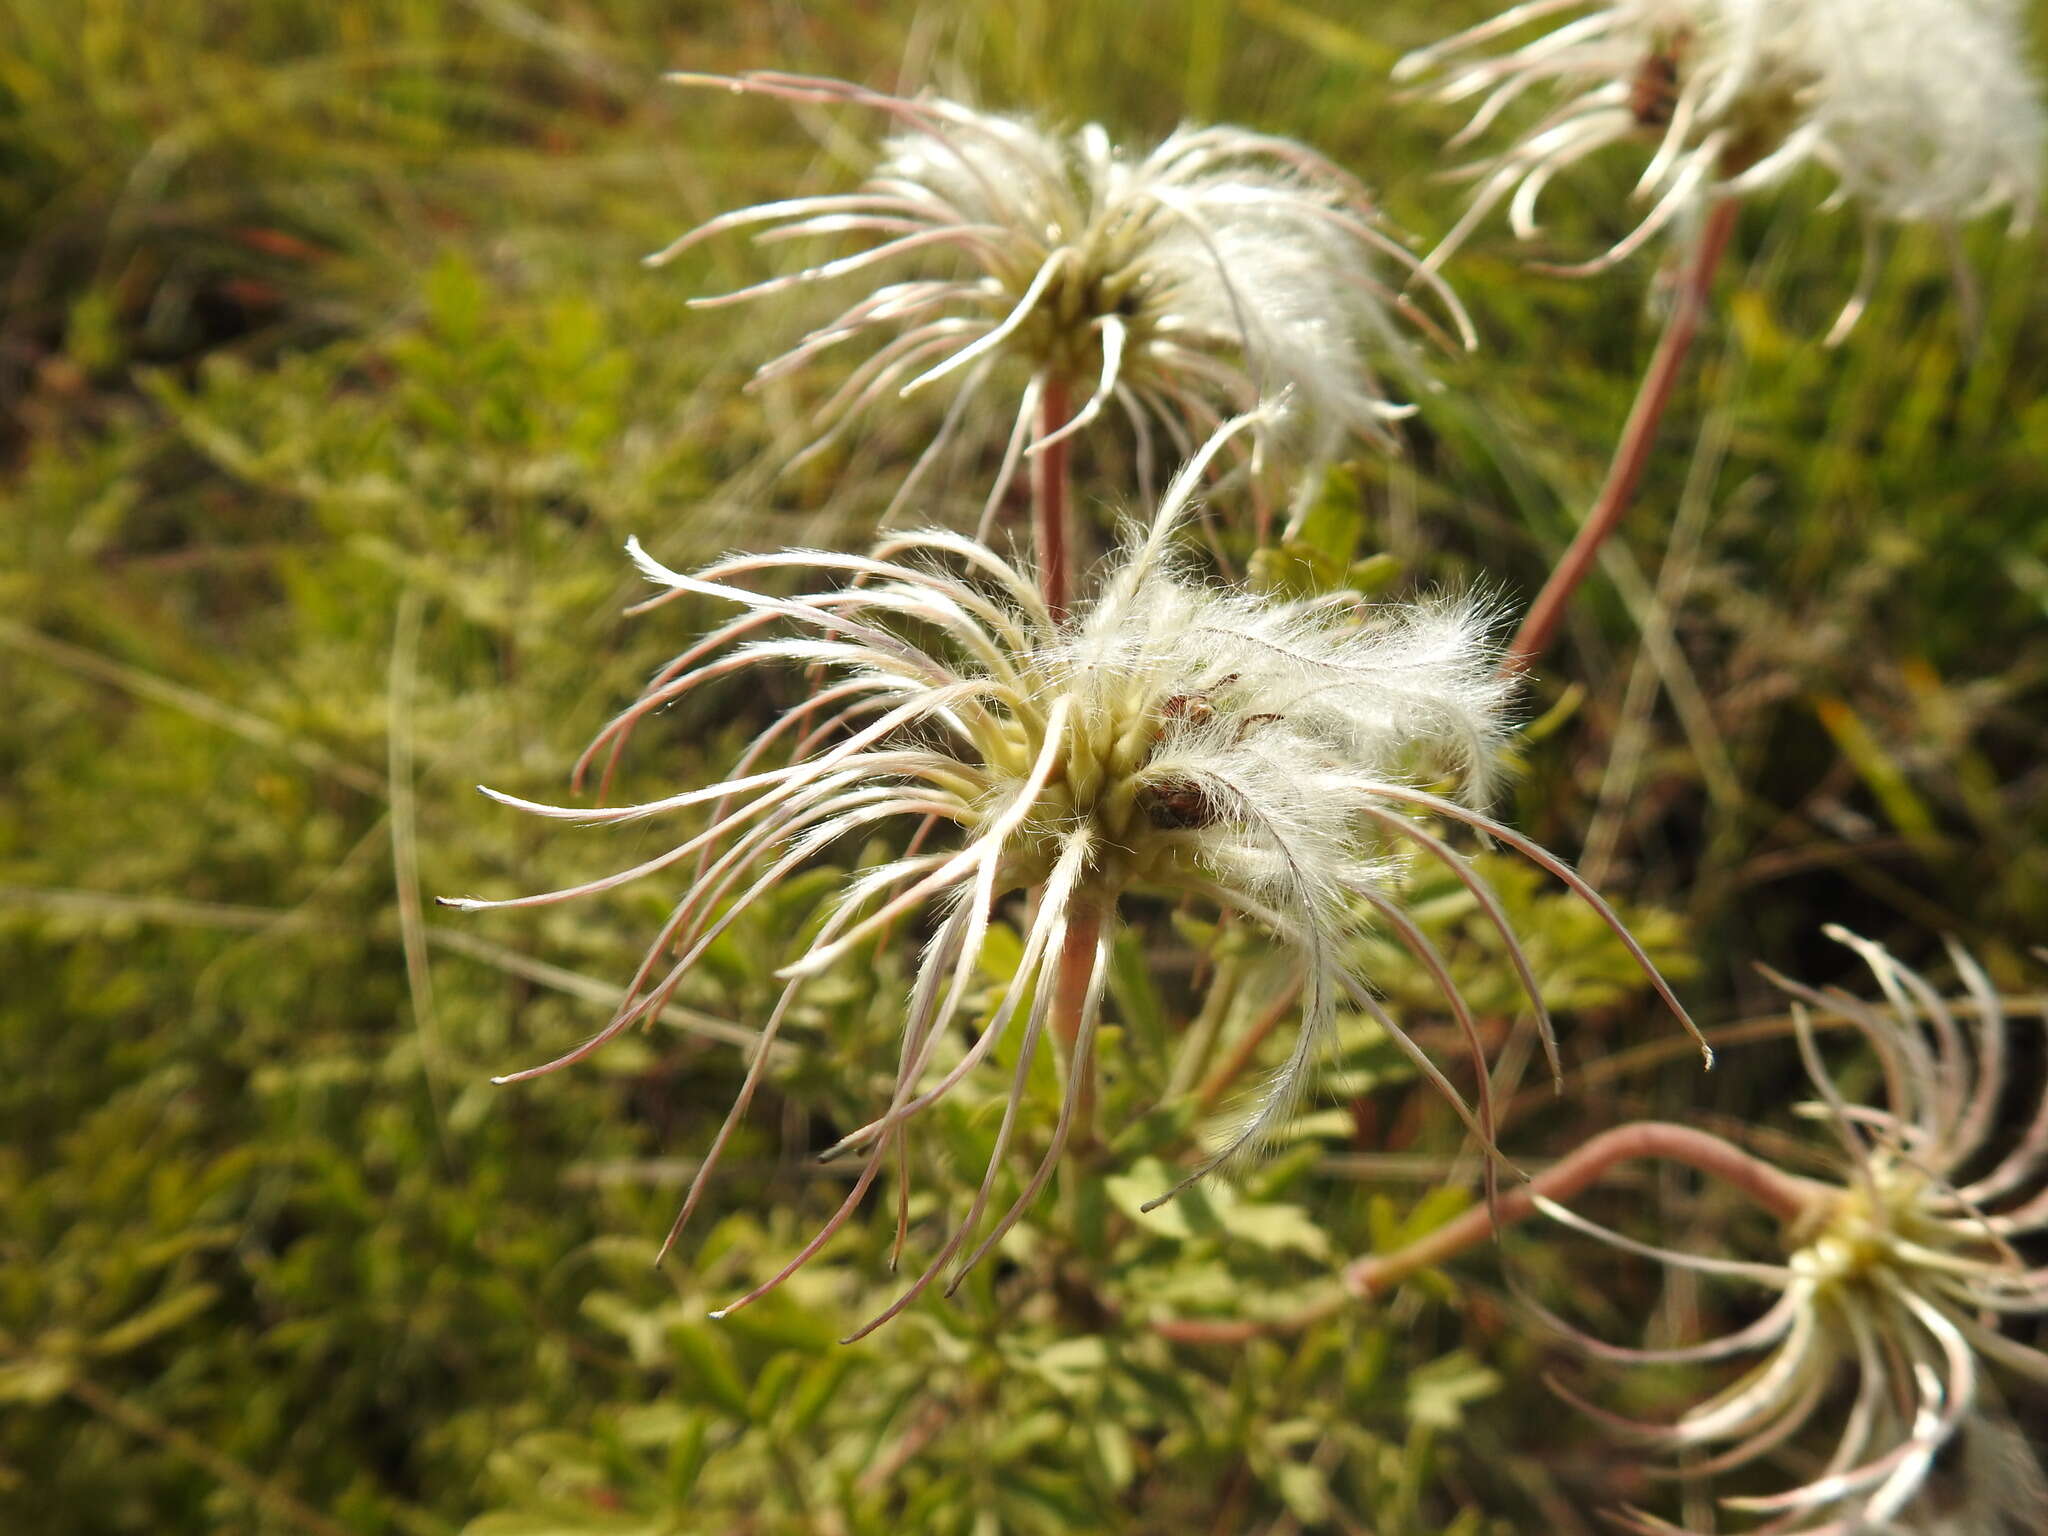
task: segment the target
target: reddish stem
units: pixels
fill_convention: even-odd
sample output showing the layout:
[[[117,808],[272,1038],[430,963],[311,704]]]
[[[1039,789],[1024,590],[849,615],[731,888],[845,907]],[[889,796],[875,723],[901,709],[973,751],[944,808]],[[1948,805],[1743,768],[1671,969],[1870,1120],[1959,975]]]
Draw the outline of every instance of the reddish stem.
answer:
[[[1067,1071],[1088,1074],[1079,1086],[1076,1107],[1078,1145],[1085,1147],[1094,1144],[1096,1125],[1096,1052],[1090,1051],[1086,1060],[1078,1059],[1077,1045],[1104,920],[1103,910],[1091,903],[1077,903],[1070,913],[1056,964],[1050,1023]]]
[[[1067,918],[1060,948],[1055,961],[1054,992],[1050,1014],[1051,1029],[1063,1047],[1071,1049],[1078,1040],[1089,985],[1094,967],[1095,951],[1101,935],[1104,918],[1103,910],[1093,903],[1076,901]]]
[[[1030,478],[1035,541],[1043,597],[1055,620],[1065,616],[1070,592],[1069,509],[1069,439],[1062,439],[1032,456]],[[1033,440],[1042,443],[1071,419],[1070,398],[1065,378],[1056,372],[1045,375]]]
[[[1832,1186],[1781,1171],[1722,1139],[1690,1127],[1664,1122],[1637,1122],[1603,1131],[1526,1183],[1502,1194],[1494,1211],[1477,1206],[1393,1254],[1368,1256],[1350,1263],[1341,1274],[1344,1289],[1289,1316],[1267,1320],[1231,1319],[1162,1319],[1153,1324],[1155,1332],[1178,1342],[1233,1345],[1267,1333],[1295,1333],[1338,1314],[1350,1299],[1370,1300],[1386,1293],[1419,1270],[1440,1264],[1533,1213],[1539,1197],[1562,1202],[1570,1199],[1622,1163],[1646,1158],[1681,1163],[1729,1184],[1784,1223],[1794,1223],[1835,1192]]]
[[[1732,197],[1722,196],[1710,208],[1691,265],[1634,402],[1604,484],[1591,511],[1533,603],[1501,663],[1504,674],[1526,671],[1552,643],[1573,593],[1591,569],[1600,548],[1631,506],[1661,421],[1682,369],[1736,221],[1738,205]]]
[[[1346,1288],[1360,1299],[1382,1294],[1419,1269],[1431,1268],[1534,1212],[1538,1198],[1566,1202],[1624,1162],[1654,1158],[1683,1164],[1732,1186],[1782,1222],[1794,1222],[1832,1191],[1827,1184],[1783,1172],[1720,1138],[1694,1128],[1667,1122],[1636,1122],[1603,1131],[1523,1185],[1502,1194],[1495,1214],[1477,1206],[1395,1253],[1363,1257],[1346,1267],[1343,1277]]]

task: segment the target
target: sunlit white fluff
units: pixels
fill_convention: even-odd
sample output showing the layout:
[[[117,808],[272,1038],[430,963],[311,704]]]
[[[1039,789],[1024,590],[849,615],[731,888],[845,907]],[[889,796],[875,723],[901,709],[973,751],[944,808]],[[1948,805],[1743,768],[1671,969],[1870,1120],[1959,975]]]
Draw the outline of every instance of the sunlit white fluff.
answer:
[[[1419,315],[1375,275],[1390,263],[1407,275],[1415,259],[1385,232],[1367,192],[1353,176],[1301,144],[1235,127],[1184,127],[1145,154],[1124,149],[1093,123],[1071,133],[930,96],[902,99],[842,81],[762,72],[732,78],[678,75],[671,79],[796,101],[852,104],[878,112],[891,124],[874,171],[855,191],[761,203],[713,218],[649,260],[659,264],[717,233],[755,226],[758,241],[861,240],[859,249],[697,304],[718,305],[844,277],[864,287],[849,307],[758,371],[763,380],[794,372],[842,344],[870,350],[819,414],[826,432],[805,454],[833,440],[871,406],[949,378],[956,392],[933,439],[895,496],[903,505],[929,466],[992,419],[1009,423],[1006,444],[983,520],[998,510],[1023,458],[1111,414],[1136,435],[1140,473],[1149,473],[1155,427],[1185,456],[1226,417],[1289,396],[1287,410],[1265,416],[1309,464],[1332,452],[1349,433],[1378,439],[1406,408],[1393,403],[1368,357],[1405,354],[1393,312]],[[1460,330],[1470,329],[1449,288],[1429,278]]]
[[[688,889],[651,946],[614,1019],[592,1039],[520,1079],[576,1062],[663,1006],[708,947],[749,904],[842,839],[862,843],[887,822],[913,828],[898,859],[853,873],[823,928],[791,964],[731,1116],[710,1147],[675,1228],[688,1217],[756,1088],[771,1045],[806,983],[881,935],[918,920],[928,932],[910,1000],[896,1089],[885,1111],[840,1144],[869,1159],[841,1209],[785,1268],[736,1306],[772,1287],[816,1253],[852,1212],[915,1117],[1019,1031],[1013,1092],[977,1199],[890,1316],[929,1285],[978,1230],[1011,1145],[1029,1068],[1051,1032],[1071,1061],[1063,1107],[1035,1173],[961,1266],[962,1274],[1026,1210],[1060,1159],[1091,1072],[1109,948],[1127,891],[1179,892],[1245,915],[1294,952],[1304,977],[1300,1025],[1290,1056],[1237,1128],[1191,1178],[1283,1125],[1341,1005],[1374,1016],[1487,1142],[1492,1136],[1483,1069],[1477,1116],[1346,965],[1361,925],[1388,924],[1436,977],[1477,1058],[1479,1035],[1440,958],[1392,897],[1398,855],[1410,848],[1444,860],[1500,928],[1523,978],[1529,969],[1494,893],[1414,815],[1480,827],[1569,882],[1619,931],[1614,915],[1556,858],[1467,804],[1420,786],[1448,773],[1483,794],[1502,738],[1504,693],[1484,607],[1460,599],[1363,606],[1354,601],[1283,602],[1204,584],[1182,570],[1172,545],[1221,435],[1181,471],[1151,525],[1111,566],[1092,601],[1055,620],[1031,577],[974,540],[941,531],[890,536],[868,557],[813,550],[726,559],[691,577],[668,570],[635,544],[634,560],[663,591],[645,609],[687,592],[735,603],[741,614],[680,656],[597,739],[581,767],[620,745],[639,720],[704,684],[772,664],[828,672],[807,702],[768,725],[723,781],[640,805],[600,810],[500,799],[546,817],[615,824],[710,806],[710,827],[634,869],[574,889],[466,907],[547,903],[683,867]],[[1007,912],[1023,927],[1022,959],[982,1032],[969,1041],[961,1014],[990,925]],[[829,571],[840,584],[786,599],[738,584],[766,572]]]
[[[1458,143],[1479,136],[1526,95],[1556,102],[1499,157],[1477,169],[1479,189],[1466,215],[1431,260],[1441,260],[1503,198],[1518,237],[1536,233],[1538,200],[1550,180],[1580,160],[1621,142],[1645,145],[1649,157],[1636,191],[1648,210],[1633,232],[1582,271],[1619,261],[1689,209],[1718,194],[1745,195],[1777,185],[1807,164],[1820,166],[1874,217],[1891,220],[1960,219],[2004,207],[2023,224],[2038,200],[2045,132],[2038,84],[2027,69],[2021,7],[2008,0],[1574,0],[1533,0],[1403,60],[1398,73],[1411,78],[1441,70],[1440,99],[1479,102]],[[1498,56],[1483,56],[1485,44],[1522,35],[1544,21],[1553,27]]]
[[[1705,1343],[1667,1351],[1622,1349],[1573,1334],[1599,1357],[1623,1364],[1681,1364],[1758,1357],[1732,1385],[1667,1426],[1600,1416],[1646,1443],[1689,1456],[1687,1475],[1710,1475],[1762,1459],[1818,1430],[1828,1448],[1817,1473],[1781,1494],[1723,1500],[1773,1534],[2000,1529],[1938,1524],[1930,1485],[1937,1459],[1954,1440],[1988,1479],[2017,1449],[1985,1380],[2000,1371],[2048,1387],[2048,1356],[2003,1331],[2009,1321],[2048,1317],[2048,1269],[2030,1267],[2011,1245],[2048,1231],[2048,1089],[2014,1136],[2002,1104],[2011,1052],[2001,1001],[1983,971],[1957,946],[1950,951],[1966,996],[1950,1000],[1876,944],[1831,927],[1869,966],[1883,999],[1874,1003],[1772,977],[1793,996],[1799,1043],[1819,1100],[1802,1108],[1830,1130],[1843,1164],[1839,1184],[1801,1180],[1804,1210],[1786,1226],[1787,1261],[1764,1265],[1645,1247],[1546,1201],[1543,1208],[1563,1222],[1678,1266],[1778,1293],[1755,1323]],[[1805,1002],[1846,1019],[1881,1069],[1882,1105],[1856,1104],[1843,1093],[1822,1058]],[[1978,1487],[1995,1500],[2041,1486],[2035,1467],[2004,1465],[2003,1488]],[[1632,1528],[1665,1533],[1677,1528],[1636,1514]]]

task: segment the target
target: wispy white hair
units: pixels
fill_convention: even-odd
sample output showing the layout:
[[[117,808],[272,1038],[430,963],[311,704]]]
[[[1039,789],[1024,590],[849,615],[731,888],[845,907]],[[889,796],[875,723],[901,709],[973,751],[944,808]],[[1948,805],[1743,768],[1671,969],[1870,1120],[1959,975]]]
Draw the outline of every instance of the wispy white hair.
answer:
[[[1618,144],[1644,142],[1650,153],[1636,190],[1648,212],[1608,253],[1569,271],[1595,271],[1629,255],[1683,214],[1715,196],[1751,194],[1777,185],[1806,165],[1819,166],[1874,219],[1959,220],[2004,207],[2023,225],[2037,206],[2045,139],[2039,85],[2027,67],[2021,7],[2009,0],[1532,0],[1403,60],[1396,73],[1410,79],[1442,70],[1439,99],[1479,103],[1458,143],[1481,135],[1526,94],[1552,94],[1560,100],[1496,158],[1475,168],[1479,188],[1463,218],[1429,260],[1438,264],[1503,199],[1519,238],[1537,233],[1537,202],[1552,179],[1584,158]],[[1480,56],[1483,46],[1553,20],[1556,26],[1497,56]]]
[[[710,307],[830,280],[896,272],[758,371],[760,381],[792,373],[845,343],[871,349],[819,413],[826,430],[798,459],[834,440],[870,408],[951,376],[958,392],[889,510],[905,504],[931,464],[991,418],[1009,423],[1001,463],[985,506],[983,527],[1000,506],[1023,458],[1116,412],[1135,435],[1140,474],[1149,474],[1156,429],[1185,457],[1227,417],[1265,404],[1255,441],[1284,438],[1304,465],[1318,464],[1352,434],[1388,442],[1388,422],[1408,413],[1385,390],[1372,357],[1412,359],[1395,317],[1429,323],[1377,274],[1390,265],[1406,277],[1418,263],[1388,232],[1362,183],[1303,144],[1237,127],[1184,127],[1142,154],[1119,146],[1095,123],[1071,132],[929,96],[902,98],[833,79],[760,72],[734,77],[675,75],[672,80],[799,101],[860,105],[892,123],[871,175],[855,191],[772,201],[717,216],[648,259],[661,264],[717,233],[753,226],[758,241],[861,238],[860,249],[696,304]],[[1081,400],[1064,424],[1039,420],[1048,390],[1071,388]],[[1469,342],[1471,327],[1451,290],[1431,273],[1422,275]]]
[[[1503,736],[1505,696],[1485,604],[1450,598],[1367,606],[1353,599],[1288,602],[1202,583],[1179,567],[1174,539],[1222,435],[1179,473],[1152,522],[1109,567],[1093,600],[1055,618],[1032,577],[971,538],[939,531],[890,535],[867,557],[814,549],[728,559],[686,576],[630,545],[635,563],[662,591],[643,610],[691,593],[737,604],[741,614],[658,672],[640,699],[605,728],[578,770],[619,745],[642,718],[709,682],[774,664],[829,672],[810,700],[767,725],[725,780],[641,804],[597,810],[496,797],[546,818],[621,824],[709,805],[710,827],[633,869],[576,888],[468,908],[552,902],[692,863],[688,889],[650,947],[618,1013],[595,1037],[517,1079],[568,1066],[663,1006],[709,947],[749,905],[834,844],[896,822],[915,828],[901,857],[855,874],[805,951],[781,971],[789,985],[765,1025],[741,1092],[687,1196],[670,1241],[693,1209],[755,1090],[781,1025],[807,982],[922,911],[931,929],[911,992],[896,1088],[886,1111],[839,1143],[869,1158],[841,1209],[785,1268],[735,1306],[780,1283],[847,1220],[917,1116],[1021,1029],[1011,1100],[973,1207],[887,1317],[924,1290],[975,1235],[1004,1164],[1033,1060],[1049,1028],[1071,1043],[1069,1082],[1048,1146],[1020,1196],[961,1264],[963,1274],[1026,1210],[1061,1156],[1089,1075],[1119,900],[1132,891],[1188,894],[1259,923],[1297,958],[1304,981],[1295,1045],[1261,1095],[1191,1179],[1284,1125],[1342,1006],[1373,1016],[1491,1149],[1490,1091],[1477,1026],[1435,948],[1394,900],[1398,848],[1442,859],[1504,935],[1556,1061],[1550,1026],[1498,897],[1415,813],[1478,827],[1567,881],[1622,935],[1681,1019],[1684,1011],[1611,911],[1565,864],[1468,803],[1486,789]],[[1474,1055],[1477,1114],[1351,969],[1355,933],[1373,924],[1389,928],[1436,980]],[[1030,893],[1020,961],[979,1033],[944,1066],[989,928],[1016,892]],[[849,582],[789,598],[740,584],[765,572],[825,570]],[[1426,787],[1446,775],[1464,786],[1456,798]]]

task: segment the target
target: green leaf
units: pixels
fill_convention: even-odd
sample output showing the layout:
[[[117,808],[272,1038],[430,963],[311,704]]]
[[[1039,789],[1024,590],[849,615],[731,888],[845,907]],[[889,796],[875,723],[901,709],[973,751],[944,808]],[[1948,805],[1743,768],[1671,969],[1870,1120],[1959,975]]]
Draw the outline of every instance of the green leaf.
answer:
[[[1308,1526],[1323,1526],[1330,1516],[1330,1491],[1326,1478],[1316,1467],[1308,1463],[1288,1460],[1280,1463],[1273,1478],[1281,1497],[1297,1520]]]
[[[1128,1172],[1107,1176],[1104,1187],[1112,1203],[1141,1230],[1151,1235],[1184,1242],[1194,1235],[1183,1199],[1176,1198],[1147,1213],[1142,1207],[1173,1187],[1176,1180],[1160,1160],[1147,1157],[1134,1164]]]
[[[207,1283],[198,1283],[183,1288],[99,1335],[89,1346],[93,1353],[104,1356],[126,1353],[180,1326],[210,1307],[219,1294],[217,1286]]]
[[[1095,1446],[1106,1479],[1112,1488],[1122,1491],[1132,1483],[1136,1473],[1135,1452],[1130,1434],[1120,1425],[1105,1419],[1096,1419],[1093,1428]]]
[[[769,1360],[756,1376],[752,1390],[747,1396],[744,1415],[755,1424],[767,1424],[790,1396],[796,1378],[803,1371],[805,1362],[801,1355],[791,1352],[781,1352]]]
[[[424,288],[429,316],[442,339],[455,346],[475,342],[481,331],[486,300],[483,284],[475,268],[457,251],[449,249],[427,275]]]
[[[1456,1350],[1413,1371],[1408,1379],[1406,1417],[1417,1427],[1443,1431],[1455,1430],[1462,1422],[1464,1405],[1495,1393],[1502,1384],[1502,1377],[1464,1352]]]
[[[689,1498],[708,1458],[710,1415],[701,1412],[691,1414],[671,1444],[665,1472],[668,1494],[673,1502],[680,1504]]]
[[[1931,840],[1939,831],[1934,813],[1914,788],[1905,765],[1888,752],[1880,738],[1844,699],[1821,695],[1811,701],[1814,712],[1842,754],[1875,797],[1893,826],[1909,839]]]
[[[1147,1167],[1157,1168],[1165,1175],[1165,1165],[1146,1155],[1177,1143],[1183,1139],[1201,1109],[1190,1097],[1157,1107],[1134,1120],[1110,1140],[1109,1149],[1112,1159],[1121,1163],[1142,1158]],[[1143,1198],[1148,1199],[1171,1184],[1161,1185]]]
[[[635,1307],[621,1295],[609,1291],[592,1291],[582,1298],[580,1309],[585,1317],[624,1340],[636,1363],[644,1367],[659,1364],[662,1357],[663,1332],[669,1320],[662,1314]]]
[[[1021,1458],[1038,1446],[1064,1439],[1071,1419],[1067,1413],[1047,1408],[1028,1414],[1003,1430],[990,1445],[988,1459],[990,1463],[998,1465]]]
[[[1386,554],[1359,561],[1355,555],[1366,528],[1364,500],[1355,480],[1341,468],[1333,468],[1291,536],[1252,555],[1248,578],[1255,589],[1276,596],[1294,598],[1319,596],[1350,587],[1354,574],[1363,578],[1371,591],[1386,586],[1400,574],[1399,563]]]
[[[1269,1251],[1295,1251],[1317,1260],[1327,1260],[1332,1253],[1329,1238],[1304,1209],[1296,1205],[1246,1203],[1238,1204],[1223,1216],[1223,1225],[1230,1234]]]
[[[1445,1185],[1430,1190],[1413,1206],[1401,1225],[1395,1247],[1405,1246],[1434,1231],[1470,1207],[1473,1201],[1472,1193],[1457,1185]]]
[[[1346,575],[1345,586],[1363,596],[1372,596],[1392,586],[1404,573],[1405,567],[1399,558],[1390,553],[1382,552],[1353,562]]]
[[[618,1417],[619,1436],[628,1444],[638,1447],[668,1445],[686,1429],[690,1421],[702,1415],[666,1401],[632,1405],[621,1411]]]
[[[795,1349],[811,1355],[840,1353],[837,1341],[844,1328],[835,1325],[829,1313],[803,1303],[789,1289],[781,1289],[720,1321],[719,1328],[739,1340],[778,1349]]]
[[[1090,1394],[1098,1387],[1109,1365],[1107,1345],[1102,1338],[1094,1335],[1060,1340],[1039,1350],[1027,1357],[1027,1363],[1057,1389],[1069,1395]]]
[[[976,956],[976,967],[979,974],[992,982],[1007,983],[1014,978],[1022,961],[1023,943],[1015,931],[1008,923],[994,922],[989,924],[981,947]]]
[[[791,1396],[787,1427],[790,1433],[800,1435],[808,1433],[825,1409],[836,1396],[853,1368],[860,1358],[852,1349],[840,1349],[824,1360],[814,1364]]]
[[[1363,499],[1355,479],[1340,467],[1328,470],[1318,496],[1303,517],[1293,542],[1340,570],[1352,563],[1364,524]]]
[[[39,1405],[55,1400],[68,1390],[73,1374],[71,1365],[63,1360],[42,1356],[31,1356],[25,1359],[0,1363],[0,1403],[20,1403]]]
[[[1167,1040],[1163,1005],[1151,973],[1142,936],[1127,928],[1118,933],[1112,949],[1109,985],[1118,1016],[1135,1039],[1149,1054],[1158,1052]]]
[[[750,1419],[749,1395],[735,1367],[729,1342],[707,1323],[681,1323],[668,1330],[667,1339],[684,1372],[696,1389],[697,1395],[742,1420]]]

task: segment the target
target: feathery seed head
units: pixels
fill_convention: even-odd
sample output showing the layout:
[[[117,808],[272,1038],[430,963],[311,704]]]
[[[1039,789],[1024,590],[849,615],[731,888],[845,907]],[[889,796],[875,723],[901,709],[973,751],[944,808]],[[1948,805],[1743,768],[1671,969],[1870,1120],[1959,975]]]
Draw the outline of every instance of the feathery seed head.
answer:
[[[1893,1530],[1901,1517],[1919,1518],[1938,1456],[1953,1439],[1997,1434],[1984,1378],[1990,1365],[2048,1384],[2048,1356],[2001,1331],[2004,1318],[2048,1316],[2048,1270],[2029,1267],[2012,1245],[2048,1231],[2048,1088],[2016,1142],[1997,1152],[2009,1052],[2005,1012],[1991,982],[1965,951],[1949,946],[1967,997],[1952,1001],[1876,944],[1831,925],[1828,934],[1854,949],[1880,985],[1881,1005],[1771,976],[1793,999],[1799,1046],[1820,1099],[1801,1110],[1829,1126],[1844,1160],[1840,1184],[1810,1182],[1805,1209],[1785,1224],[1786,1262],[1760,1265],[1647,1248],[1553,1205],[1545,1208],[1568,1224],[1678,1266],[1765,1286],[1780,1295],[1759,1321],[1723,1337],[1672,1351],[1621,1350],[1575,1334],[1598,1357],[1627,1364],[1686,1363],[1763,1354],[1753,1369],[1670,1426],[1599,1417],[1672,1452],[1713,1452],[1704,1469],[1719,1471],[1761,1458],[1821,1422],[1837,1435],[1818,1476],[1782,1494],[1722,1501],[1730,1508],[1769,1518],[1758,1530],[1807,1533]],[[1851,1104],[1821,1058],[1806,1003],[1844,1018],[1876,1058],[1885,1088],[1881,1105]],[[1846,1376],[1856,1383],[1846,1419],[1824,1412]],[[1676,1529],[1646,1516],[1631,1516],[1644,1532]]]
[[[1089,1077],[1119,899],[1129,890],[1177,891],[1250,918],[1296,956],[1303,978],[1300,1026],[1291,1053],[1244,1120],[1192,1178],[1283,1126],[1344,998],[1374,1017],[1491,1145],[1489,1090],[1476,1028],[1434,949],[1388,894],[1399,846],[1445,860],[1501,929],[1525,983],[1530,969],[1486,883],[1410,816],[1417,810],[1484,829],[1573,885],[1635,947],[1606,906],[1553,856],[1465,803],[1418,786],[1447,772],[1482,794],[1502,739],[1505,698],[1483,605],[1457,599],[1365,608],[1352,601],[1283,602],[1200,584],[1178,566],[1172,540],[1225,432],[1180,472],[1150,527],[1112,565],[1092,601],[1055,618],[1031,577],[976,541],[943,531],[889,536],[868,558],[817,550],[728,558],[691,577],[669,570],[633,544],[635,562],[663,590],[643,610],[690,592],[736,603],[742,614],[667,666],[585,754],[617,749],[641,718],[710,681],[774,663],[815,669],[817,692],[763,729],[726,781],[639,805],[597,810],[505,800],[546,817],[620,823],[709,804],[710,827],[633,869],[577,888],[475,907],[556,901],[695,861],[695,874],[605,1030],[527,1077],[572,1063],[663,1006],[711,942],[750,904],[835,842],[893,822],[916,828],[900,858],[854,874],[810,946],[781,972],[789,986],[762,1031],[744,1087],[682,1207],[681,1229],[758,1082],[772,1042],[807,980],[920,912],[929,933],[912,990],[896,1090],[885,1111],[836,1147],[869,1159],[842,1209],[766,1290],[810,1257],[851,1213],[912,1121],[1020,1028],[1014,1091],[974,1206],[892,1314],[931,1283],[978,1227],[1009,1147],[1032,1062],[1048,1031],[1063,1044],[1069,1078],[1058,1122],[1026,1190],[965,1260],[962,1273],[1026,1210],[1064,1151]],[[1347,967],[1352,935],[1369,922],[1390,925],[1438,980],[1476,1055],[1478,1116]],[[979,1034],[963,1044],[961,1014],[989,928],[1013,893],[1028,892],[1020,962]],[[833,571],[852,583],[785,599],[738,583],[762,571]]]
[[[1311,464],[1330,454],[1348,433],[1389,442],[1387,423],[1409,409],[1391,402],[1366,352],[1408,357],[1395,312],[1427,325],[1415,308],[1374,276],[1388,262],[1408,274],[1418,263],[1386,231],[1363,186],[1334,163],[1291,141],[1233,127],[1182,128],[1146,154],[1127,153],[1094,123],[1069,133],[932,97],[898,98],[830,79],[758,72],[734,78],[676,75],[673,80],[801,101],[863,105],[894,122],[872,174],[855,192],[769,202],[713,218],[649,260],[660,263],[719,231],[765,225],[760,241],[865,236],[864,249],[700,303],[715,305],[897,264],[906,276],[871,290],[759,372],[763,379],[789,373],[847,341],[874,347],[824,409],[825,445],[871,405],[957,374],[959,394],[894,504],[902,505],[926,469],[960,435],[1006,362],[1026,379],[987,511],[993,515],[1025,454],[1086,428],[1114,407],[1130,423],[1144,467],[1156,425],[1184,456],[1225,417],[1288,397],[1286,409],[1264,411],[1256,441],[1280,436]],[[1431,275],[1428,284],[1469,341],[1470,327],[1450,290]],[[1069,394],[1086,399],[1070,414],[1042,409]]]
[[[2017,6],[2003,0],[1531,0],[1403,60],[1398,73],[1411,77],[1445,68],[1439,99],[1480,102],[1458,143],[1482,133],[1527,92],[1547,89],[1562,99],[1498,158],[1475,169],[1480,188],[1466,214],[1430,260],[1439,263],[1502,198],[1518,238],[1535,235],[1537,199],[1558,172],[1618,142],[1645,142],[1653,147],[1636,192],[1651,205],[1640,224],[1605,255],[1570,271],[1598,270],[1630,254],[1680,215],[1715,195],[1745,195],[1779,184],[1805,164],[1820,166],[1877,219],[1963,219],[2005,206],[2023,224],[2038,200],[2044,142],[2048,142],[2038,85],[2027,69]],[[1482,45],[1568,13],[1572,19],[1500,56],[1472,58]]]

